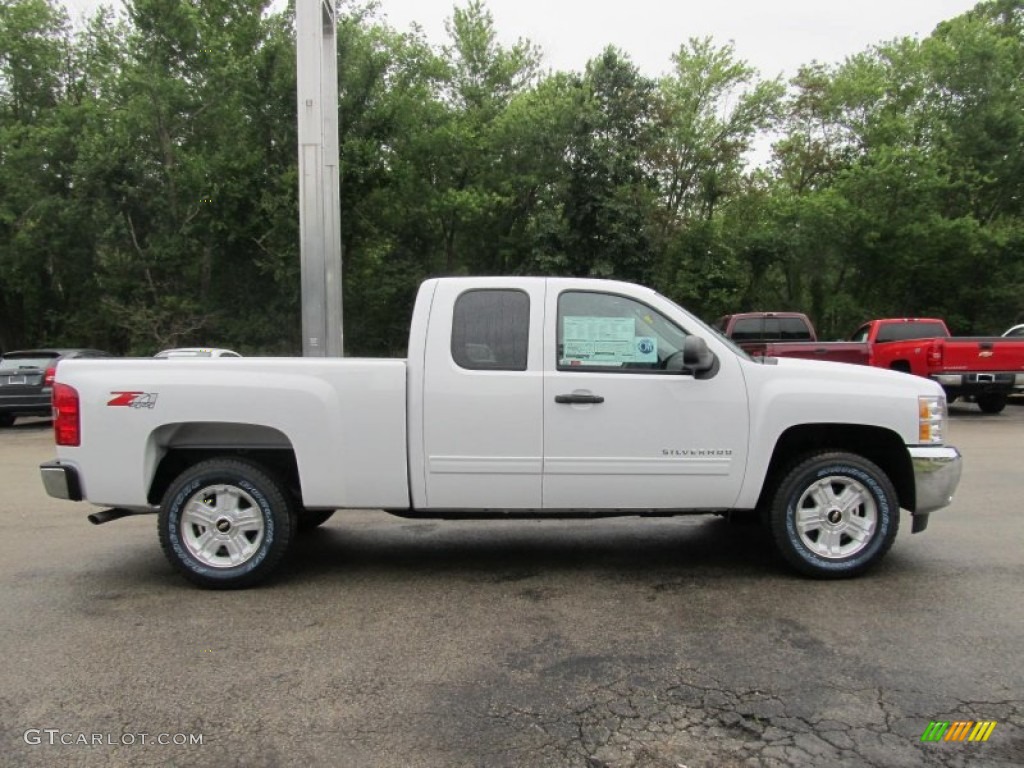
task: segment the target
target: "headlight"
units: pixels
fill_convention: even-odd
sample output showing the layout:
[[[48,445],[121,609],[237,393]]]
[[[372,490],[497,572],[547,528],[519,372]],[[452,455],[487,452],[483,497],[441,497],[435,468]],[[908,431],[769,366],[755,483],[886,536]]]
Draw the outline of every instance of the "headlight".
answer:
[[[942,444],[944,440],[945,428],[947,413],[945,396],[941,395],[931,395],[929,396],[919,396],[919,444]]]

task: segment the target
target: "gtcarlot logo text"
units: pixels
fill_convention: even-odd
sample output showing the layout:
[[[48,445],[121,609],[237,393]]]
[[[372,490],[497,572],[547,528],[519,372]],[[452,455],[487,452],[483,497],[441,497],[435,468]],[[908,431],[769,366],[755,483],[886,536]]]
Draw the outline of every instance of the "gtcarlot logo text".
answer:
[[[123,746],[127,747],[141,745],[178,746],[195,746],[203,744],[203,734],[169,733],[91,733],[63,731],[59,729],[33,729],[25,730],[23,736],[24,742],[31,746],[45,745],[50,746]]]

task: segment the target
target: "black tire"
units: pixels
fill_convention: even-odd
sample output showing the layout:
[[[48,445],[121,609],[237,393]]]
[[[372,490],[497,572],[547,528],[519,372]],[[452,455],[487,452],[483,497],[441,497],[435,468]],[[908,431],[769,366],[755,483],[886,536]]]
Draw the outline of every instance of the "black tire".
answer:
[[[777,487],[770,511],[770,527],[776,547],[784,559],[800,573],[822,579],[848,578],[861,574],[880,560],[892,546],[898,530],[900,512],[897,495],[890,479],[877,465],[859,456],[841,452],[830,452],[810,455],[794,464]]]
[[[158,517],[158,529],[161,546],[170,563],[189,580],[202,587],[216,589],[232,589],[252,586],[271,575],[288,552],[296,527],[296,515],[281,483],[259,465],[233,459],[211,459],[192,466],[175,479],[164,495]]]
[[[722,518],[729,526],[736,528],[750,528],[762,526],[763,521],[761,516],[757,510],[733,510],[724,514]]]
[[[0,428],[12,427],[15,421],[15,416],[11,414],[5,413],[0,415]]]
[[[997,414],[1003,411],[1007,403],[1007,395],[1000,393],[995,394],[990,394],[978,395],[975,399],[981,411],[988,414]]]
[[[300,534],[314,529],[320,526],[332,517],[336,510],[331,509],[325,510],[309,510],[303,509],[298,512],[297,519],[297,529]]]

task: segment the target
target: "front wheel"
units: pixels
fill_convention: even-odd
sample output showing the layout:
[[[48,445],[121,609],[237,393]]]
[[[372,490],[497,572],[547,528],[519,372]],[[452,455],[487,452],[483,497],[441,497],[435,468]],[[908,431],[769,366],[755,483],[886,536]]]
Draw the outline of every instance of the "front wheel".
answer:
[[[219,589],[249,587],[265,579],[274,571],[288,551],[296,526],[295,513],[281,484],[262,468],[254,464],[233,459],[212,459],[195,465],[183,472],[169,487],[163,498],[158,519],[159,538],[164,552],[171,564],[189,580],[203,587]]]
[[[899,505],[895,490],[888,476],[874,463],[856,455],[839,452],[811,455],[791,467],[777,487],[770,512],[770,526],[776,547],[785,560],[799,572],[813,577],[830,579],[851,577],[861,574],[883,557],[894,542],[899,525]]]

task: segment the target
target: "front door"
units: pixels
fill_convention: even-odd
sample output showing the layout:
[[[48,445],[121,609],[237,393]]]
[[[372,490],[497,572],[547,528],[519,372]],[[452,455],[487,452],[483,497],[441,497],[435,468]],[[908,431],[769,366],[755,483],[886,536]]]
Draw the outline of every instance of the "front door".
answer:
[[[548,510],[620,510],[729,508],[738,496],[746,462],[748,423],[746,390],[738,362],[733,355],[719,354],[717,368],[702,378],[667,370],[667,362],[680,351],[687,333],[679,317],[673,321],[671,305],[662,299],[640,300],[612,292],[561,290],[553,279],[548,286],[547,315],[557,319],[557,328],[550,328],[544,364],[544,452],[543,505]]]

